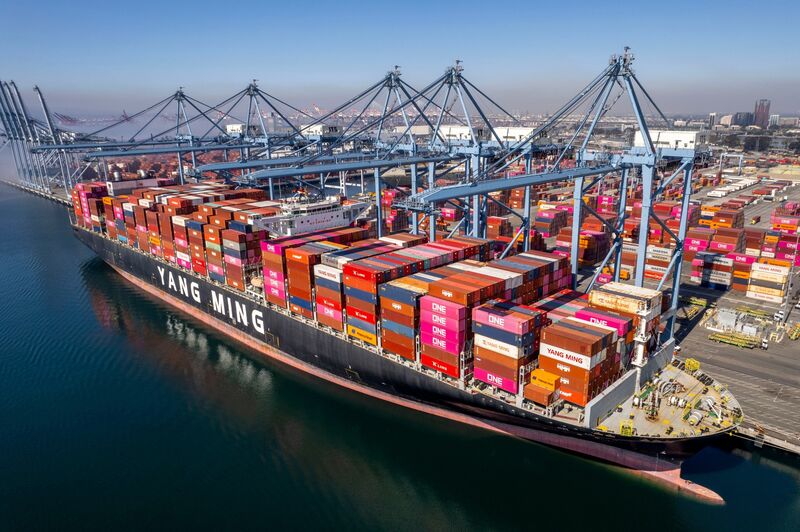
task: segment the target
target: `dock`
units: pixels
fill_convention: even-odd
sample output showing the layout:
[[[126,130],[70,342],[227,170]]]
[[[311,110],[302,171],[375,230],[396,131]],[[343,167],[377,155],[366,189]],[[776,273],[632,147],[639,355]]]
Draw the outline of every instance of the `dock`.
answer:
[[[50,192],[43,191],[37,188],[29,186],[21,182],[9,179],[0,179],[0,182],[6,185],[20,190],[66,206],[72,206],[72,198],[63,190],[55,189]]]

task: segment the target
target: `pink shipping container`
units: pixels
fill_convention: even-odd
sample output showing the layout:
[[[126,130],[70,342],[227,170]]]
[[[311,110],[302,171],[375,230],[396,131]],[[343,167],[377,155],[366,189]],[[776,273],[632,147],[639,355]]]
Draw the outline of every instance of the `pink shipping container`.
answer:
[[[574,317],[616,329],[619,335],[622,336],[627,333],[628,320],[624,318],[620,317],[616,319],[607,315],[598,313],[589,308],[585,308],[577,311],[576,312]]]
[[[443,300],[428,295],[420,297],[420,310],[432,312],[456,319],[464,319],[468,314],[468,308],[463,305]]]
[[[434,347],[455,355],[459,355],[464,347],[455,342],[449,342],[443,339],[422,331],[420,334],[420,339],[421,343]]]
[[[528,316],[520,314],[512,314],[504,312],[502,309],[496,309],[485,306],[473,308],[472,313],[473,321],[479,323],[498,328],[517,334],[524,334],[530,332],[531,328],[535,322]]]
[[[466,330],[452,330],[429,323],[422,322],[420,326],[420,331],[423,336],[429,335],[436,338],[443,339],[449,343],[455,343],[462,347],[465,343],[466,337]]]
[[[486,383],[504,390],[515,395],[518,391],[518,385],[516,381],[499,376],[493,374],[477,366],[475,366],[473,374],[474,378]]]
[[[467,330],[468,327],[466,319],[460,319],[452,318],[428,311],[422,311],[420,314],[420,323],[428,323],[450,329],[456,331],[462,331]]]
[[[321,303],[317,303],[317,311],[318,315],[322,315],[341,322],[343,321],[343,317],[342,312],[323,305]]]

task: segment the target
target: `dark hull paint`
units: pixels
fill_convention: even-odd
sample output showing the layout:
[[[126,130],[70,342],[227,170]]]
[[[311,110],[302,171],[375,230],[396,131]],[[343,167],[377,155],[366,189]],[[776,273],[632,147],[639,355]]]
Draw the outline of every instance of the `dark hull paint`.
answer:
[[[351,380],[360,385],[400,398],[502,426],[519,427],[521,437],[630,467],[636,467],[637,459],[623,458],[612,449],[598,453],[596,444],[622,451],[630,451],[645,458],[659,457],[685,458],[711,443],[718,435],[666,440],[621,437],[567,424],[551,418],[544,417],[483,394],[462,390],[311,325],[270,308],[252,298],[98,234],[75,227],[76,236],[108,264],[133,276],[161,292],[199,310],[205,314],[245,333],[255,342],[259,342],[334,376]],[[541,437],[526,437],[525,430],[548,433]],[[174,284],[168,281],[171,272]],[[590,444],[584,448],[579,442]]]

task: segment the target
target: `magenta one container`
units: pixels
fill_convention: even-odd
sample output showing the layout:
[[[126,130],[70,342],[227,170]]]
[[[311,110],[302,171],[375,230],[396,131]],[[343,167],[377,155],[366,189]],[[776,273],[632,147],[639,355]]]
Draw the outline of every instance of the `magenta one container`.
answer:
[[[534,322],[531,317],[519,314],[509,313],[502,309],[498,309],[486,306],[481,306],[473,309],[472,313],[473,321],[485,325],[520,335],[530,332],[531,327]]]
[[[575,313],[576,318],[585,320],[594,323],[610,327],[616,329],[620,337],[623,336],[627,333],[628,320],[622,317],[617,318],[601,313],[596,312],[590,308],[584,308]]]
[[[466,318],[460,319],[451,318],[440,314],[433,313],[429,311],[422,311],[420,314],[420,323],[428,323],[456,331],[465,331],[468,326],[468,321]]]
[[[420,298],[420,310],[431,312],[459,320],[467,317],[469,309],[465,306],[426,295]]]
[[[448,342],[456,343],[460,345],[464,344],[466,337],[466,331],[451,330],[434,324],[422,322],[420,326],[420,330],[423,335],[430,335],[437,338],[443,339]]]
[[[518,384],[513,380],[503,377],[495,375],[483,369],[476,366],[473,371],[473,376],[477,379],[481,381],[504,390],[515,395],[518,391]]]
[[[421,331],[420,338],[421,343],[434,347],[458,356],[463,348],[463,343],[447,341],[445,339],[434,336],[432,334]]]

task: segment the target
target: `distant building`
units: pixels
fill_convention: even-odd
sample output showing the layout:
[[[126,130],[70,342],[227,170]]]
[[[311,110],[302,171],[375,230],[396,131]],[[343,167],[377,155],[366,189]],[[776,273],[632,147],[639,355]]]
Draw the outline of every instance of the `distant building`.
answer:
[[[769,117],[768,127],[778,126],[780,122],[780,115],[776,114],[771,114]]]
[[[797,117],[780,117],[778,125],[781,126],[790,126],[790,127],[799,125],[798,124],[799,120]]]
[[[708,138],[709,132],[706,130],[701,131],[679,130],[650,130],[649,132],[655,148],[690,149],[695,149],[708,144]],[[644,141],[640,131],[637,130],[634,140],[634,146],[640,147],[644,147]]]
[[[738,112],[733,115],[732,125],[736,125],[744,127],[754,124],[754,114],[749,112]]]
[[[733,125],[733,115],[725,115],[719,119],[719,125],[726,126],[730,127],[729,126]]]
[[[753,116],[754,118],[752,124],[757,125],[765,130],[768,127],[770,106],[771,102],[767,99],[761,99],[756,102]]]
[[[707,126],[709,129],[713,129],[717,124],[717,112],[713,112],[708,114],[708,122]]]

